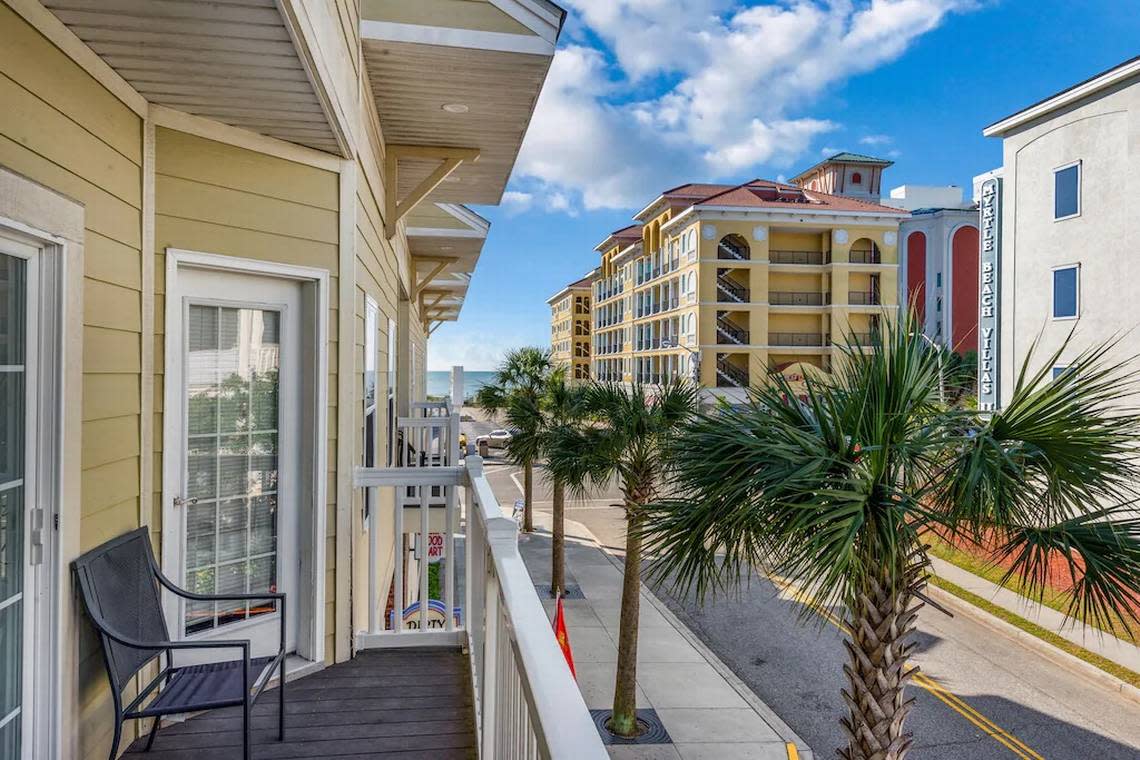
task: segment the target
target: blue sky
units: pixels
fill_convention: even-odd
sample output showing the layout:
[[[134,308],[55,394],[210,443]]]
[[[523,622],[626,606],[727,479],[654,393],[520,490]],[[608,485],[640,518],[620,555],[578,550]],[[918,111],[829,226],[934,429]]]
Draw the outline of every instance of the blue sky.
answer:
[[[981,137],[981,128],[999,118],[1140,53],[1140,9],[1134,0],[905,0],[745,2],[738,0],[563,0],[570,16],[502,206],[475,208],[493,224],[459,321],[442,325],[429,341],[429,369],[445,369],[458,362],[473,370],[490,369],[511,346],[549,344],[549,296],[596,265],[595,245],[665,188],[684,182],[780,178],[819,161],[828,151],[853,150],[894,159],[884,178],[885,189],[904,184],[959,184],[968,194],[972,177],[1001,163],[1000,141]]]

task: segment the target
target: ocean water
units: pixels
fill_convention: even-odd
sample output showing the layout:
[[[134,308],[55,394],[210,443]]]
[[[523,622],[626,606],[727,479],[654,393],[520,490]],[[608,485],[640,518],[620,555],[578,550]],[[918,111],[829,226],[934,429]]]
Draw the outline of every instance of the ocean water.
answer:
[[[451,371],[427,371],[426,390],[428,396],[445,396],[450,395]],[[464,399],[471,399],[481,386],[493,381],[495,373],[491,371],[464,371]]]

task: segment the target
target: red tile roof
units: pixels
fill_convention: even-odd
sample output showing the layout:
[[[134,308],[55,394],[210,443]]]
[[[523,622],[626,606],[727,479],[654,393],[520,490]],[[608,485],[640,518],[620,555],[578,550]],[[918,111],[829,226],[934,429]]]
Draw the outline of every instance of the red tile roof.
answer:
[[[909,212],[895,208],[841,196],[831,195],[812,190],[806,190],[792,185],[759,179],[733,187],[706,198],[694,205],[699,208],[730,207],[747,207],[777,209],[788,209],[798,207],[822,210],[871,212],[894,215],[907,216]]]

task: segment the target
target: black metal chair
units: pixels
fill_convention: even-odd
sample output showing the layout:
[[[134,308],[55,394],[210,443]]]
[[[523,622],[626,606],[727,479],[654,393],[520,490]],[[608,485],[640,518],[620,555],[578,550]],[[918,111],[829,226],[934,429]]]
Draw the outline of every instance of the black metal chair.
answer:
[[[145,749],[151,750],[162,716],[239,705],[243,707],[243,758],[249,760],[251,749],[251,707],[278,669],[279,740],[285,740],[284,708],[286,611],[284,593],[201,595],[179,588],[162,573],[154,557],[147,529],[140,528],[110,541],[82,555],[71,564],[88,614],[99,634],[114,701],[115,729],[109,758],[115,760],[125,719],[155,718]],[[159,585],[186,599],[201,601],[246,601],[275,600],[280,609],[280,648],[275,656],[251,658],[249,640],[203,640],[173,641],[169,634],[160,601]],[[212,649],[241,649],[241,659],[206,664],[176,667],[172,662],[173,650],[207,650]],[[124,708],[122,690],[144,666],[165,655],[165,666]]]

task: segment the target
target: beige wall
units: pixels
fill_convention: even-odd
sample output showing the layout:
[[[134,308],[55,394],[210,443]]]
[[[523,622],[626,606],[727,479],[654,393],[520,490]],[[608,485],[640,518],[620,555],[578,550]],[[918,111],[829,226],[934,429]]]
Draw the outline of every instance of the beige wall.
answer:
[[[1140,213],[1136,212],[1140,191],[1140,78],[1135,77],[1104,92],[1040,119],[1004,137],[1004,177],[1001,327],[1001,392],[1003,403],[1010,401],[1014,379],[1034,339],[1042,339],[1036,357],[1038,365],[1048,359],[1075,326],[1079,332],[1061,362],[1085,348],[1127,330],[1118,351],[1121,357],[1140,353],[1134,292],[1130,284],[1140,278],[1140,261],[1136,258],[1134,241],[1140,236]],[[1052,320],[1052,268],[1068,264],[1079,264],[1079,320]],[[1054,222],[1054,169],[1075,161],[1081,161],[1080,216]]]
[[[380,368],[386,366],[388,319],[399,319],[401,299],[411,288],[406,240],[384,236],[383,137],[367,86],[359,89],[358,20],[355,0],[324,0],[303,6],[312,29],[321,34],[319,56],[335,79],[337,107],[350,115],[358,158],[322,168],[166,128],[154,129],[153,250],[144,250],[144,119],[2,2],[0,11],[0,166],[83,205],[83,323],[67,326],[82,335],[83,368],[76,419],[81,418],[79,498],[62,505],[63,526],[78,537],[65,559],[147,522],[158,546],[162,539],[163,376],[165,359],[165,251],[168,247],[325,269],[329,272],[326,530],[325,661],[348,657],[353,632],[364,628],[367,553],[359,517],[359,493],[349,486],[349,468],[360,460],[363,411],[356,403],[348,413],[350,437],[343,441],[338,418],[345,386],[353,403],[363,383],[364,301],[366,293],[378,301]],[[87,633],[75,646],[78,666],[63,676],[77,682],[77,705],[62,705],[65,749],[74,740],[76,758],[105,757],[112,729],[110,696],[98,643]],[[414,304],[405,310],[402,366],[416,356],[416,375],[400,392],[413,400],[424,398],[427,337]],[[144,420],[145,362],[153,361],[153,409]],[[153,478],[143,499],[144,461],[152,466]],[[64,579],[64,597],[74,600],[69,578]],[[380,373],[380,393],[386,393],[386,376]]]
[[[141,255],[142,223],[142,120],[7,7],[0,6],[0,165],[82,203],[85,208],[84,299],[83,337],[81,493],[79,503],[62,505],[61,521],[78,522],[80,551],[138,525],[140,482]],[[78,723],[81,754],[95,756],[109,744],[109,694],[96,641],[88,635],[79,642],[79,716],[68,715],[72,724]],[[65,594],[72,595],[69,578],[64,579]]]
[[[165,307],[165,248],[175,248],[325,269],[330,272],[329,337],[328,344],[329,388],[336,388],[339,341],[336,333],[338,278],[338,174],[167,129],[157,129],[155,143],[156,168],[155,193],[155,343],[155,431],[162,431],[162,386]],[[334,573],[336,448],[336,398],[330,394],[328,408],[327,532],[326,659],[332,661],[335,595],[331,587]],[[161,433],[155,436],[155,495],[151,526],[158,542],[162,523]]]

